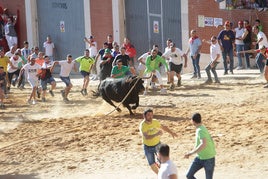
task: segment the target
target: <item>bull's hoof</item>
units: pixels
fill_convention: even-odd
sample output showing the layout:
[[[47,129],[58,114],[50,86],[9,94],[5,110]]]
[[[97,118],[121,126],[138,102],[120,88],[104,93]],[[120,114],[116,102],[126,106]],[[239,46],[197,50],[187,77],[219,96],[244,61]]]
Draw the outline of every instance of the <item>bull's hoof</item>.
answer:
[[[123,111],[119,108],[117,108],[115,109],[119,112]]]

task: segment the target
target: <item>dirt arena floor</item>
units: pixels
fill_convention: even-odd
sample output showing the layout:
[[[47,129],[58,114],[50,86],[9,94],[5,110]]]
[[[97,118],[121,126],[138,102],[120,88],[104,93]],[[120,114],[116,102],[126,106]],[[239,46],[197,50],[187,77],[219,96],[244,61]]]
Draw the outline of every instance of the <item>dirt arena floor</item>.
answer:
[[[268,89],[263,88],[265,81],[256,70],[236,70],[234,75],[220,76],[223,72],[219,70],[221,84],[203,85],[206,75],[202,71],[202,79],[190,79],[190,74],[183,74],[182,87],[177,88],[173,91],[168,91],[168,95],[160,95],[158,91],[150,91],[147,96],[140,95],[140,103],[135,116],[129,116],[127,109],[123,108],[121,113],[115,112],[107,116],[106,114],[114,109],[100,98],[95,98],[90,94],[85,97],[81,95],[80,88],[82,81],[80,77],[73,80],[74,86],[69,97],[70,102],[64,103],[59,92],[63,87],[62,82],[56,77],[58,87],[55,91],[55,97],[47,96],[47,102],[43,103],[40,99],[36,105],[30,105],[26,103],[30,90],[29,84],[23,91],[13,87],[6,102],[6,110],[0,110],[0,179],[79,179],[103,178],[118,179],[153,179],[157,176],[151,171],[144,156],[138,126],[142,119],[142,113],[145,108],[154,108],[154,117],[177,133],[178,137],[174,139],[165,132],[162,137],[162,142],[169,144],[171,148],[171,158],[177,166],[180,179],[184,177],[194,157],[183,159],[184,154],[193,148],[194,143],[195,129],[191,124],[190,117],[195,112],[201,113],[204,125],[208,128],[216,144],[217,155],[214,179],[263,179],[268,177]],[[201,179],[206,178],[202,169],[196,176]],[[97,82],[95,81],[90,84],[90,89],[96,89]]]

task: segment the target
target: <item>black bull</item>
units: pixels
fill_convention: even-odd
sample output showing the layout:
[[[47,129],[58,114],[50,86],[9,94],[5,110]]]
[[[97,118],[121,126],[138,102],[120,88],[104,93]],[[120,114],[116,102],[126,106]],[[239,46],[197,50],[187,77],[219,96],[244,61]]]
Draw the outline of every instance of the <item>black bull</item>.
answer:
[[[135,76],[129,76],[124,78],[118,79],[106,79],[102,81],[101,82],[98,88],[98,95],[101,95],[104,100],[111,105],[115,107],[117,111],[121,112],[121,109],[115,106],[113,102],[113,101],[118,102],[122,102],[123,106],[127,108],[129,111],[130,115],[133,115],[132,109],[136,109],[139,105],[139,93],[143,92],[145,89],[143,85],[144,82],[142,78]],[[135,104],[131,107],[130,104]]]

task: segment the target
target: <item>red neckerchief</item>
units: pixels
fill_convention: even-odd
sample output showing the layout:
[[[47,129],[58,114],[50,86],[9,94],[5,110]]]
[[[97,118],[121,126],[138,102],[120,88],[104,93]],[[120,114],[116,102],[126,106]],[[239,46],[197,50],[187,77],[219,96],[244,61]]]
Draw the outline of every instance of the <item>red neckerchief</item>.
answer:
[[[194,36],[195,37],[192,37],[189,39],[189,43],[192,44],[193,44],[194,40],[198,38],[198,36]]]

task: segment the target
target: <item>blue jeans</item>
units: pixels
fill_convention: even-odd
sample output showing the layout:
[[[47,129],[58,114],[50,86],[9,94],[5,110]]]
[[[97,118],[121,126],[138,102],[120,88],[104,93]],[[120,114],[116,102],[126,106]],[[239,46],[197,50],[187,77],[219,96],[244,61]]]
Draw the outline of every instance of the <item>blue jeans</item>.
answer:
[[[225,73],[229,72],[228,71],[227,62],[227,55],[229,56],[230,62],[229,61],[230,65],[230,69],[229,67],[230,72],[233,72],[234,61],[233,56],[233,49],[229,49],[229,50],[224,49],[224,51],[222,51],[223,62],[224,66]]]
[[[156,159],[156,149],[159,144],[160,146],[160,143],[155,146],[150,146],[144,145],[144,152],[147,159],[148,163],[150,166],[156,162],[155,157]]]
[[[215,157],[210,159],[205,160],[201,160],[197,157],[196,157],[193,162],[191,166],[188,171],[187,176],[186,174],[187,179],[197,179],[194,176],[195,173],[199,170],[204,167],[206,176],[206,179],[211,179],[213,178],[213,174],[215,165]]]
[[[206,66],[205,70],[207,74],[208,78],[208,80],[212,80],[210,70],[211,70],[214,76],[215,80],[215,81],[219,81],[218,78],[216,70],[217,63],[212,69],[211,66],[212,62],[211,62]]]
[[[238,62],[238,67],[242,67],[242,54],[238,53],[237,52]],[[236,51],[239,52],[244,50],[244,45],[242,44],[237,44],[236,47]]]
[[[258,53],[256,57],[256,62],[259,69],[262,74],[264,69],[264,65],[263,61],[265,58],[263,54],[259,53]]]
[[[199,62],[200,60],[200,54],[198,54],[194,60],[193,56],[191,56],[192,62],[194,69],[194,75],[200,77],[201,77],[200,70]]]

